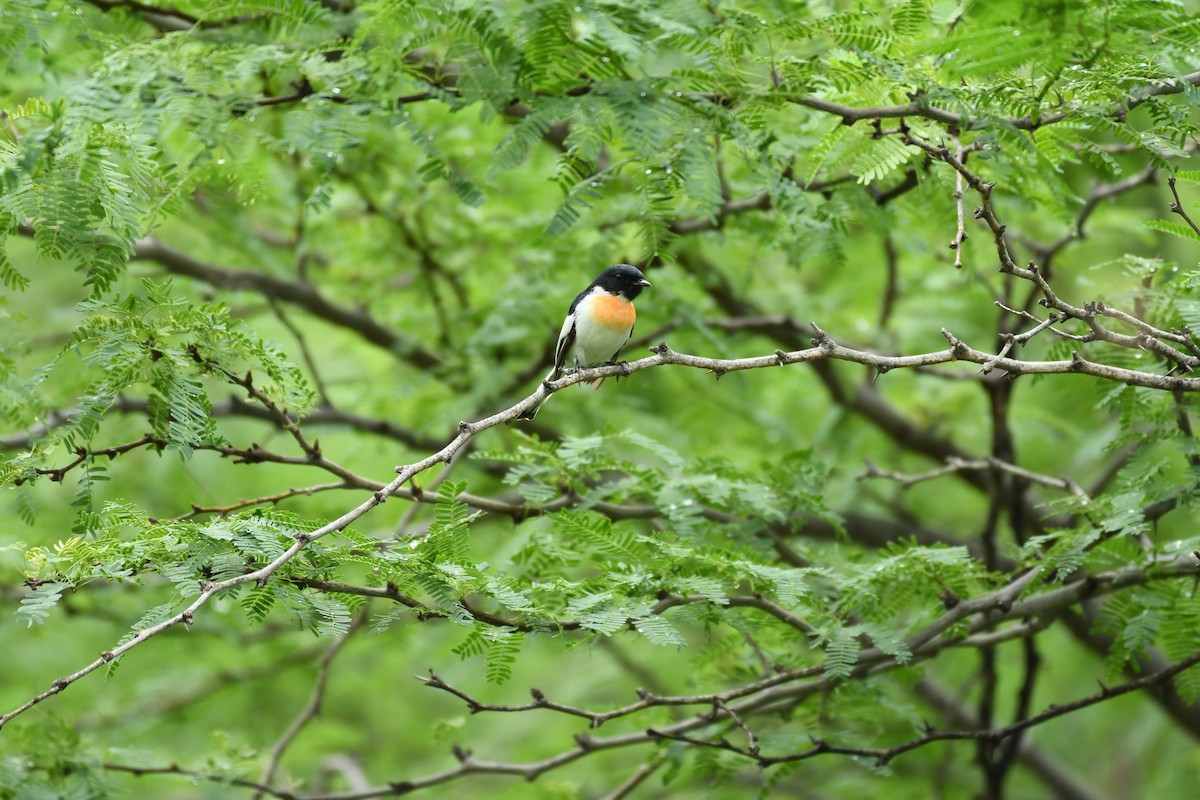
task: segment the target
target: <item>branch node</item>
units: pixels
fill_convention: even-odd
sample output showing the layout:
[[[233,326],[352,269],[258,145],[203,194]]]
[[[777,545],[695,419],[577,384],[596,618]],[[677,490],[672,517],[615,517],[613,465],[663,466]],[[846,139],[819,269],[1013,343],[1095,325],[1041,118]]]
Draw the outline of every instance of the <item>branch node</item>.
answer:
[[[946,329],[944,327],[941,332],[951,346],[955,360],[967,356],[967,349],[964,343]]]
[[[666,356],[672,353],[671,349],[667,343],[664,341],[656,345],[650,347],[649,350],[654,353],[660,356]]]
[[[373,496],[377,504],[381,504],[385,503],[388,498],[388,494],[382,489],[373,493]]]
[[[777,348],[774,353],[776,362],[779,366],[786,366],[790,361],[787,352]]]
[[[474,424],[466,421],[460,421],[458,426],[459,434],[473,435],[475,432]]]

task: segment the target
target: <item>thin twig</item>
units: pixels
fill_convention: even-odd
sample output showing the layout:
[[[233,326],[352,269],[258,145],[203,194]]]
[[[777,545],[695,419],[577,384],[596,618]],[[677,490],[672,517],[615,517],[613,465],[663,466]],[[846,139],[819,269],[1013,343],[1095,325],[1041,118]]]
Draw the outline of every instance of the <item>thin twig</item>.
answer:
[[[1184,208],[1180,199],[1177,189],[1175,176],[1171,176],[1167,181],[1173,196],[1173,201],[1170,207],[1171,211],[1181,216],[1191,229],[1198,235],[1200,235],[1200,227],[1193,221]]]
[[[934,479],[963,470],[999,470],[1041,485],[1069,492],[1085,500],[1088,499],[1086,493],[1074,480],[1043,475],[1003,461],[990,455],[980,459],[969,461],[957,458],[947,459],[946,465],[923,473],[915,474],[905,474],[880,468],[871,461],[867,461],[867,470],[859,476],[859,480],[874,477],[885,478],[896,481],[902,488],[907,488],[918,483]]]
[[[623,800],[666,762],[668,754],[664,752],[657,755],[649,761],[642,764],[624,782],[611,792],[604,796],[603,800]]]
[[[333,660],[348,640],[366,621],[368,606],[364,606],[363,610],[355,616],[347,630],[336,638],[325,651],[318,663],[316,680],[308,702],[305,707],[292,722],[273,746],[269,761],[258,782],[264,786],[270,786],[273,782],[285,752],[302,730],[320,713]],[[253,796],[257,800],[265,793],[260,787]]]

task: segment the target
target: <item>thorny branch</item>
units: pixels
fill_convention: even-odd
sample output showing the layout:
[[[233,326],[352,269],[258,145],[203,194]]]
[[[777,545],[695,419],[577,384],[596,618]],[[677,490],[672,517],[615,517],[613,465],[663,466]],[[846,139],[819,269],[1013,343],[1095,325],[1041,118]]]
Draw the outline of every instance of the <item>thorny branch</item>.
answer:
[[[544,381],[533,394],[508,408],[474,422],[460,422],[458,434],[441,449],[409,465],[396,467],[398,477],[374,490],[370,497],[338,518],[311,532],[296,532],[293,545],[275,559],[257,570],[216,582],[202,582],[200,594],[186,609],[163,621],[140,630],[135,636],[73,673],[57,679],[47,689],[0,718],[0,726],[111,661],[173,626],[191,621],[195,614],[220,592],[250,582],[262,584],[312,542],[343,529],[385,501],[418,474],[438,463],[447,463],[480,432],[511,421],[553,393],[579,382],[626,375],[670,364],[709,371],[718,376],[731,372],[831,359],[867,364],[883,371],[964,360],[982,364],[994,361],[997,368],[1016,374],[1085,374],[1134,385],[1191,392],[1200,390],[1200,378],[1188,378],[1130,370],[1088,361],[1076,354],[1070,361],[1030,362],[995,357],[966,345],[947,331],[942,332],[950,343],[949,349],[920,355],[888,357],[840,346],[814,325],[814,347],[789,353],[779,350],[774,355],[739,359],[717,359],[674,352],[665,343],[653,348],[654,354],[637,361],[575,371],[555,381]],[[321,456],[316,457],[301,443],[307,454],[301,458],[273,455],[255,446],[249,457],[285,463],[316,464],[350,481],[357,477]],[[149,435],[130,447],[158,443]],[[87,456],[86,450],[76,463],[81,463]]]
[[[311,541],[341,529],[393,495],[422,499],[416,491],[402,489],[403,483],[438,462],[449,463],[476,434],[510,419],[551,392],[603,375],[624,375],[662,365],[686,366],[716,373],[842,359],[879,369],[924,368],[960,359],[981,365],[984,373],[999,369],[1010,375],[1062,373],[1086,374],[1127,384],[1190,392],[1200,390],[1198,379],[1115,368],[1074,355],[1070,361],[1028,362],[1007,357],[1012,349],[1046,330],[1084,342],[1097,341],[1154,352],[1188,372],[1200,363],[1200,348],[1188,330],[1162,331],[1126,313],[1097,302],[1075,307],[1057,297],[1035,264],[1021,269],[1012,258],[991,204],[991,187],[967,170],[962,148],[955,155],[909,137],[908,141],[955,169],[959,218],[954,249],[966,238],[961,198],[964,181],[981,196],[982,206],[975,214],[993,231],[1002,271],[1033,283],[1052,314],[1022,335],[1009,334],[998,354],[975,350],[944,330],[949,349],[917,356],[886,356],[839,346],[814,325],[813,347],[752,359],[711,359],[678,353],[661,344],[652,356],[630,364],[583,371],[541,386],[533,396],[496,415],[461,425],[457,436],[427,458],[397,470],[398,477],[384,485],[353,476],[315,489],[372,488],[372,498],[316,532],[296,534],[296,543],[277,560],[252,573],[216,583],[203,582],[201,596],[184,612],[139,634],[80,671],[55,681],[51,689],[0,719],[0,725],[158,633],[183,622],[220,591],[253,580],[262,583]],[[882,763],[935,741],[959,738],[1002,742],[1040,723],[1134,690],[1155,686],[1200,662],[1200,654],[1153,673],[1005,726],[949,731],[927,730],[923,736],[892,748],[848,748],[817,741],[808,751],[763,757],[745,715],[792,703],[828,682],[811,669],[763,679],[753,692],[712,694],[702,701],[643,694],[644,706],[708,704],[712,709],[675,725],[609,740],[579,736],[577,749],[528,765],[478,761],[469,751],[458,749],[459,767],[414,781],[404,781],[337,797],[360,798],[397,795],[473,773],[513,774],[531,778],[595,750],[668,739],[729,750],[768,765],[834,753],[875,758]],[[913,638],[913,651],[921,658],[948,646],[974,645],[1027,636],[1040,629],[1041,622],[1018,622],[1006,630],[992,630],[1001,622],[1048,615],[1083,598],[1149,579],[1147,575],[1130,571],[1085,579],[1017,602],[1035,573],[1025,573],[992,596],[965,601]],[[916,99],[908,105],[857,110],[810,96],[793,102],[842,117],[846,125],[870,118],[923,117],[966,131],[977,119],[933,108]],[[1072,481],[1035,474],[992,456],[974,461],[952,456],[942,469],[912,477],[870,467],[870,475],[894,478],[905,485],[952,472],[994,470],[1082,496],[1084,491]],[[335,307],[313,291],[295,298],[270,293],[279,287],[251,287],[352,328],[377,345],[387,338],[367,315]],[[304,460],[262,455],[261,447],[227,453],[286,463],[307,463],[335,471],[294,422],[247,382],[244,387],[291,434],[305,454]],[[543,708],[590,718],[594,726],[611,717],[549,702],[535,691],[533,703],[520,707],[486,706],[445,685],[433,674],[426,683],[466,699],[474,711],[515,711]],[[1175,93],[1200,83],[1200,72],[1180,78],[1150,84],[1110,109],[1120,115],[1155,96]],[[680,221],[681,232],[719,227],[728,214],[769,207],[770,202],[757,197],[742,201],[728,201],[715,221]],[[148,436],[136,442],[81,454],[71,465],[42,473],[59,480],[74,466],[95,455],[115,456],[141,446],[161,446]],[[716,722],[741,729],[749,742],[743,747],[690,735]],[[128,0],[88,0],[104,8],[123,6],[145,13],[166,11],[193,25],[200,20]],[[150,768],[105,765],[135,774],[185,774],[199,779],[228,780],[172,767]],[[1014,127],[1029,130],[1067,118],[1066,112],[1008,119]],[[298,796],[270,787],[271,771],[261,784],[237,779],[229,782],[281,798]],[[619,788],[614,797],[628,793],[662,762],[650,761]],[[868,649],[859,662],[863,673],[888,668],[888,659]],[[962,640],[946,637],[947,628],[974,615],[981,616]],[[211,272],[192,275],[217,285],[238,286],[243,277]],[[1070,319],[1084,323],[1089,332],[1081,336],[1062,332],[1052,326]],[[1138,331],[1132,336],[1098,324],[1097,317],[1112,318]],[[1082,236],[1083,220],[1104,194],[1095,191],[1080,215],[1074,236]],[[1172,179],[1173,211],[1200,233],[1181,205]],[[1152,179],[1152,170],[1115,185],[1120,190]],[[761,605],[756,606],[803,632],[803,625]],[[412,359],[412,350],[394,340],[383,345]],[[659,603],[664,609],[696,599],[669,597]],[[1194,564],[1176,570],[1176,574],[1195,574]],[[193,510],[219,513],[243,506]],[[1063,245],[1056,242],[1045,251],[1047,259]],[[247,502],[274,502],[290,493]],[[805,678],[814,680],[784,689],[785,684]],[[435,95],[428,93],[401,102],[415,102]],[[273,99],[283,104],[296,98],[286,96]],[[497,618],[495,624],[521,624]]]
[[[837,754],[873,758],[879,766],[885,766],[897,757],[937,741],[958,740],[977,740],[998,744],[1024,731],[1048,721],[1134,691],[1159,685],[1188,669],[1200,663],[1200,652],[1181,660],[1161,670],[1113,687],[1104,687],[1092,694],[1069,703],[1052,705],[1040,713],[1009,725],[982,729],[941,731],[929,727],[922,736],[889,748],[864,748],[833,745],[823,741],[816,741],[812,747],[795,753],[778,756],[764,756],[747,748],[740,748],[723,739],[716,741],[688,737],[684,740],[694,744],[727,750],[753,759],[762,766],[806,760],[823,754]],[[662,738],[680,738],[665,733]]]
[[[963,470],[999,470],[1038,484],[1068,492],[1086,500],[1088,494],[1071,478],[1059,478],[1039,474],[1001,460],[992,456],[987,456],[980,459],[970,461],[957,458],[948,458],[945,466],[915,475],[908,475],[881,468],[871,462],[867,461],[867,469],[858,479],[877,477],[895,480],[902,488],[907,488],[915,484],[947,475]]]
[[[432,687],[445,690],[467,701],[473,710],[520,711],[541,708],[591,719],[593,728],[612,718],[656,706],[701,705],[709,708],[683,720],[632,733],[601,737],[579,733],[574,748],[539,761],[520,763],[479,760],[470,750],[455,746],[458,766],[425,777],[401,780],[361,790],[332,794],[301,794],[285,792],[250,781],[232,781],[277,797],[295,800],[356,800],[403,795],[473,774],[515,775],[529,780],[595,752],[672,740],[727,750],[768,766],[830,754],[870,757],[882,764],[938,740],[989,740],[999,742],[1039,724],[1139,689],[1157,686],[1200,662],[1200,653],[1151,674],[1062,705],[1056,705],[1016,723],[995,728],[940,731],[929,727],[922,736],[891,748],[853,748],[817,741],[806,750],[778,755],[764,755],[753,740],[744,747],[695,735],[722,723],[748,727],[747,716],[788,707],[827,688],[836,679],[824,673],[823,665],[785,672],[742,687],[712,694],[680,697],[662,697],[642,690],[639,702],[606,713],[552,703],[534,689],[532,703],[522,707],[489,706],[451,687],[435,675],[423,680]],[[1074,603],[1084,581],[1016,603],[1017,598],[1039,574],[1034,569],[1017,577],[1007,586],[991,594],[963,602],[907,640],[916,659],[925,658],[947,646],[972,646],[1033,635],[1041,626],[1024,624],[993,634],[974,634],[996,623],[988,612],[998,612],[1007,620],[1051,614],[1057,603]],[[896,667],[895,659],[872,647],[862,652],[853,674],[861,676]],[[213,781],[221,778],[172,766],[163,768],[146,768],[109,764],[107,768],[139,774],[180,774]],[[1115,589],[1146,577],[1127,570],[1111,574],[1106,587]],[[981,616],[963,639],[944,635],[952,626],[975,615]],[[1200,575],[1200,567],[1185,562],[1177,567],[1183,574]]]
[[[318,661],[316,679],[309,701],[299,714],[288,727],[272,748],[269,761],[259,782],[268,787],[273,781],[284,754],[301,731],[320,713],[333,660],[349,639],[366,622],[366,607],[356,616],[347,630],[335,638]],[[254,794],[255,799],[261,797],[264,791],[260,789]]]
[[[992,195],[994,184],[985,181],[971,171],[945,147],[932,145],[906,131],[903,141],[918,147],[930,156],[951,166],[979,196],[981,204],[975,211],[975,217],[984,221],[993,234],[1001,272],[1015,276],[1033,284],[1042,296],[1038,304],[1064,315],[1058,321],[1069,318],[1082,322],[1088,329],[1081,342],[1102,341],[1119,346],[1153,353],[1169,360],[1184,371],[1191,371],[1200,365],[1200,345],[1188,329],[1162,330],[1125,312],[1108,306],[1103,301],[1095,301],[1076,306],[1060,298],[1050,285],[1045,276],[1033,262],[1022,268],[1013,259],[1005,237],[1007,226],[998,220],[993,208]],[[1103,325],[1097,320],[1102,317],[1118,320],[1136,330],[1135,334],[1123,334]],[[1013,360],[997,358],[983,362],[991,367]],[[1082,358],[1075,352],[1071,363],[1082,362]],[[1162,384],[1156,384],[1151,388],[1172,388]],[[1010,373],[1015,371],[1004,367]]]

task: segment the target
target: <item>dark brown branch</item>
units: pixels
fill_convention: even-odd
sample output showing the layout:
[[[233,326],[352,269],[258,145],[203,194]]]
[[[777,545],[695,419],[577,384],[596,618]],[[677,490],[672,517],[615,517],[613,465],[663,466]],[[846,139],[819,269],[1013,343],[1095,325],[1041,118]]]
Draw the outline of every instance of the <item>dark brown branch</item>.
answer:
[[[359,489],[348,482],[340,482],[292,488],[278,493],[253,498],[243,499],[231,504],[223,506],[203,506],[192,502],[192,511],[172,519],[179,520],[189,519],[202,514],[213,514],[224,516],[248,508],[261,505],[274,505],[291,498],[301,496],[309,496],[326,491]]]
[[[1106,655],[1114,644],[1113,637],[1095,630],[1100,608],[1096,601],[1082,603],[1074,609],[1068,609],[1060,617],[1067,628],[1077,639],[1099,655]],[[1154,698],[1171,719],[1194,739],[1200,740],[1200,703],[1185,701],[1171,684],[1165,684],[1154,691]],[[1126,672],[1130,677],[1161,671],[1169,665],[1168,659],[1157,648],[1148,648],[1144,652],[1135,655],[1127,665]]]
[[[895,748],[877,749],[843,748],[820,742],[810,750],[781,756],[764,756],[729,744],[690,737],[689,733],[730,718],[730,710],[741,717],[795,702],[823,690],[830,683],[822,665],[789,672],[721,693],[683,697],[660,697],[644,691],[638,703],[610,712],[593,712],[552,703],[536,692],[528,709],[546,708],[599,722],[654,706],[705,705],[711,709],[683,720],[645,731],[598,738],[585,734],[577,735],[577,747],[540,761],[525,764],[481,761],[469,751],[457,747],[458,766],[427,776],[336,795],[322,794],[295,796],[245,781],[235,784],[259,789],[272,796],[313,800],[352,800],[399,795],[448,782],[472,774],[508,774],[530,779],[598,751],[645,744],[664,739],[688,740],[697,745],[726,748],[765,764],[802,760],[829,753],[863,755],[885,761],[933,741],[989,738],[998,741],[1051,719],[1140,688],[1156,685],[1200,661],[1198,654],[1159,672],[1064,706],[1055,706],[1038,715],[1006,727],[975,731],[932,732]],[[985,642],[974,637],[946,638],[941,634],[972,615],[988,615],[978,621],[987,627],[1034,614],[1047,614],[1060,603],[1070,604],[1079,598],[1075,585],[1053,590],[1019,603],[1012,602],[1037,574],[1029,572],[992,594],[963,602],[908,640],[916,658],[926,657],[948,646],[975,646]],[[1149,579],[1145,573],[1123,571],[1094,577],[1087,582],[1088,596],[1098,591],[1115,590]],[[863,675],[896,666],[892,658],[871,648],[863,652],[854,673]],[[224,780],[172,766],[164,768],[130,768],[112,764],[112,768],[139,774],[182,774],[201,779]],[[1172,572],[1176,575],[1196,575],[1200,566],[1188,563]],[[1025,636],[1040,630],[1039,626],[1019,626],[1008,636]],[[449,692],[476,706],[487,706],[457,690]],[[985,640],[990,643],[1002,640],[1007,633],[1002,631]],[[784,685],[805,677],[814,679],[791,686]]]
[[[301,419],[304,426],[337,426],[381,436],[404,444],[416,450],[435,450],[441,443],[440,439],[397,426],[386,420],[352,413],[324,404]],[[23,433],[0,436],[0,449],[13,450],[26,448],[46,435],[49,431],[66,423],[77,411],[72,409],[47,413],[43,422],[33,426]],[[268,410],[256,404],[248,403],[236,396],[228,400],[214,404],[211,411],[213,417],[243,417],[267,421],[278,425],[278,418]],[[148,402],[144,399],[119,396],[110,410],[124,414],[140,414],[148,412]]]
[[[112,763],[101,763],[100,768],[108,771],[126,773],[138,778],[153,775],[171,775],[188,777],[194,780],[203,781],[250,789],[284,800],[297,800],[297,795],[289,791],[280,790],[249,780],[182,768],[176,764],[163,767],[151,767]]]
[[[1170,206],[1170,211],[1180,216],[1197,235],[1200,235],[1200,227],[1196,223],[1188,214],[1184,208],[1180,199],[1176,185],[1176,178],[1172,175],[1168,180],[1168,184],[1172,193],[1173,201]]]
[[[1036,473],[1006,462],[991,455],[981,459],[966,461],[959,459],[949,459],[944,467],[914,475],[903,474],[880,468],[870,461],[867,462],[867,469],[858,479],[876,477],[885,478],[896,481],[902,488],[907,488],[917,483],[955,473],[962,470],[997,470],[1008,473],[1027,481],[1068,492],[1086,499],[1087,495],[1075,481],[1068,478],[1059,478]]]
[[[313,532],[296,532],[295,543],[269,563],[254,571],[215,582],[206,582],[198,596],[182,611],[158,623],[139,630],[136,635],[75,672],[55,680],[50,687],[1,717],[0,727],[118,657],[163,632],[193,618],[217,593],[246,583],[265,583],[277,570],[297,556],[310,542],[340,531],[397,493],[415,476],[436,464],[448,462],[480,432],[517,419],[521,414],[544,401],[550,394],[580,382],[605,377],[618,377],[669,364],[721,373],[832,359],[846,360],[886,369],[905,368],[959,360],[987,363],[995,357],[969,347],[948,333],[944,334],[952,346],[948,350],[914,356],[888,357],[841,347],[814,325],[814,347],[791,353],[778,351],[772,356],[742,359],[714,359],[677,353],[662,343],[650,357],[633,362],[576,371],[555,381],[546,381],[529,397],[481,420],[460,423],[458,434],[439,450],[411,464],[397,468],[397,477],[374,491],[367,500]],[[1016,374],[1085,374],[1129,384],[1185,391],[1200,391],[1200,379],[1158,375],[1088,362],[1077,355],[1069,362],[1031,362],[1000,359],[996,367]],[[282,457],[253,446],[241,459],[315,465],[311,457]],[[349,481],[362,478],[325,460],[318,465]],[[966,601],[959,608],[970,607]]]
[[[1071,229],[1064,233],[1060,238],[1049,244],[1028,243],[1033,249],[1036,259],[1042,263],[1044,269],[1056,254],[1072,242],[1086,238],[1085,226],[1090,217],[1103,201],[1153,182],[1158,174],[1157,167],[1151,166],[1123,180],[1113,183],[1099,185],[1093,188],[1077,214]]]
[[[320,714],[333,660],[353,634],[365,624],[367,617],[366,606],[362,611],[355,616],[348,629],[334,640],[326,649],[317,664],[317,675],[309,701],[272,747],[270,758],[259,781],[260,785],[267,786],[272,784],[286,750],[305,727]],[[258,789],[253,797],[257,799],[267,792],[263,789]]]
[[[232,685],[266,679],[274,680],[286,670],[318,658],[325,648],[322,644],[290,650],[275,660],[260,665],[223,669],[204,679],[190,682],[177,693],[160,696],[142,705],[124,706],[95,718],[87,718],[72,721],[75,728],[82,730],[99,730],[146,717],[161,717],[200,701]]]
[[[1006,226],[998,220],[993,208],[992,197],[994,185],[984,181],[970,170],[945,147],[935,146],[905,132],[904,141],[925,151],[930,157],[948,163],[980,197],[981,204],[975,213],[976,218],[983,220],[992,231],[1001,273],[1017,277],[1032,283],[1042,295],[1040,303],[1047,308],[1059,311],[1067,317],[1081,321],[1089,327],[1086,341],[1101,341],[1132,349],[1152,352],[1189,371],[1200,366],[1200,350],[1187,332],[1161,330],[1124,312],[1109,308],[1098,300],[1078,308],[1058,297],[1041,271],[1032,262],[1025,268],[1019,267],[1013,259],[1005,236]],[[1115,318],[1139,330],[1135,336],[1118,333],[1100,324],[1097,317]],[[1187,352],[1172,347],[1168,342],[1182,346]],[[1155,388],[1175,388],[1158,384]]]
[[[309,284],[283,279],[258,271],[229,269],[200,261],[153,238],[146,238],[137,243],[133,259],[155,261],[168,272],[199,280],[221,289],[253,291],[271,298],[299,306],[318,318],[354,332],[366,341],[381,348],[420,369],[433,370],[441,366],[443,360],[418,343],[383,325],[365,312],[346,307],[330,300]]]
[[[947,648],[975,647],[1032,635],[1042,630],[1055,615],[1084,599],[1118,591],[1156,579],[1193,577],[1200,574],[1200,567],[1185,559],[1149,573],[1136,570],[1120,570],[1096,575],[1013,602],[1038,576],[1036,569],[1016,576],[1008,585],[986,595],[961,601],[930,624],[906,637],[906,643],[916,659],[927,659]],[[781,672],[748,684],[721,692],[682,696],[659,695],[639,689],[639,701],[604,711],[597,711],[550,701],[538,690],[532,690],[533,701],[525,704],[493,704],[484,702],[450,685],[434,674],[417,678],[432,687],[461,698],[473,713],[487,712],[514,713],[543,709],[586,719],[596,728],[613,719],[631,715],[653,707],[699,705],[717,707],[748,698],[758,698],[735,708],[738,713],[756,711],[782,697],[807,696],[819,690],[819,686],[810,683],[787,687],[799,680],[819,676],[818,685],[831,679],[825,675],[825,665],[820,664]],[[867,648],[860,654],[855,674],[867,674],[899,666],[891,656],[875,648]],[[1005,622],[1028,618],[1044,620],[988,633]],[[947,633],[964,620],[975,620],[968,625],[966,636]]]
[[[670,224],[669,230],[676,235],[684,235],[702,231],[719,229],[723,227],[726,219],[731,216],[756,210],[766,210],[772,207],[771,195],[767,192],[763,192],[752,197],[741,200],[730,200],[723,204],[712,217],[700,217],[676,220]]]
[[[200,18],[170,6],[161,7],[134,0],[82,0],[106,13],[119,9],[125,9],[136,15],[161,33],[188,31],[194,28],[203,29],[215,29],[252,21],[261,16],[250,14],[227,18],[210,20]]]
[[[201,21],[195,16],[171,7],[159,7],[132,0],[83,0],[107,13],[116,9],[125,9],[137,15],[161,33],[189,30]]]
[[[1150,688],[1163,684],[1184,671],[1200,663],[1200,652],[1156,672],[1114,687],[1105,687],[1095,693],[1069,703],[1051,705],[1041,713],[1005,726],[968,730],[942,731],[932,730],[920,737],[890,748],[848,748],[819,743],[811,749],[790,755],[771,757],[756,756],[747,751],[728,747],[723,748],[754,758],[763,766],[805,760],[826,753],[835,753],[873,758],[881,765],[885,765],[898,756],[938,741],[971,740],[999,743],[1017,734],[1051,720],[1141,689]]]
[[[995,117],[973,117],[936,108],[928,104],[921,95],[908,104],[877,107],[855,107],[808,95],[785,97],[788,101],[841,118],[844,125],[851,125],[864,120],[915,117],[930,119],[957,130],[971,130],[996,119]],[[1129,94],[1122,100],[1107,106],[1103,113],[1120,118],[1154,97],[1183,93],[1187,87],[1200,85],[1200,71],[1177,77],[1161,79],[1145,84]],[[1000,117],[1003,123],[1022,130],[1032,130],[1062,121],[1071,115],[1072,111],[1061,111],[1050,114],[1028,115],[1021,117]]]
[[[1088,786],[1078,777],[1071,773],[1067,766],[1056,760],[1046,751],[1033,745],[1029,740],[1025,738],[1018,749],[1018,758],[1052,790],[1061,800],[1107,800],[1107,796],[1100,793]],[[974,729],[980,727],[977,717],[956,697],[946,689],[926,676],[915,685],[915,692],[932,705],[946,718],[952,727],[963,729]]]

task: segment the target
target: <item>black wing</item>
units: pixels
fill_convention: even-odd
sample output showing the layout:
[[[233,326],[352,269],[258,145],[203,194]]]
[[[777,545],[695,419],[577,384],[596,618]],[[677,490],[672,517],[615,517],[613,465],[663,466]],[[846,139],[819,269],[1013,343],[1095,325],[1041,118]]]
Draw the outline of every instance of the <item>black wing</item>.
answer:
[[[575,312],[578,305],[592,290],[597,283],[594,282],[576,296],[569,307],[568,314],[560,333],[555,352],[554,367],[551,380],[559,379],[564,368],[567,355],[576,339]]]
[[[554,359],[554,367],[551,380],[557,380],[561,375],[567,355],[575,341],[576,335],[576,327],[573,314],[568,317],[560,334],[556,347]]]
[[[635,326],[631,326],[625,342],[617,350],[613,355],[611,359],[611,362],[615,363],[619,357],[621,353],[632,337],[632,335]]]

